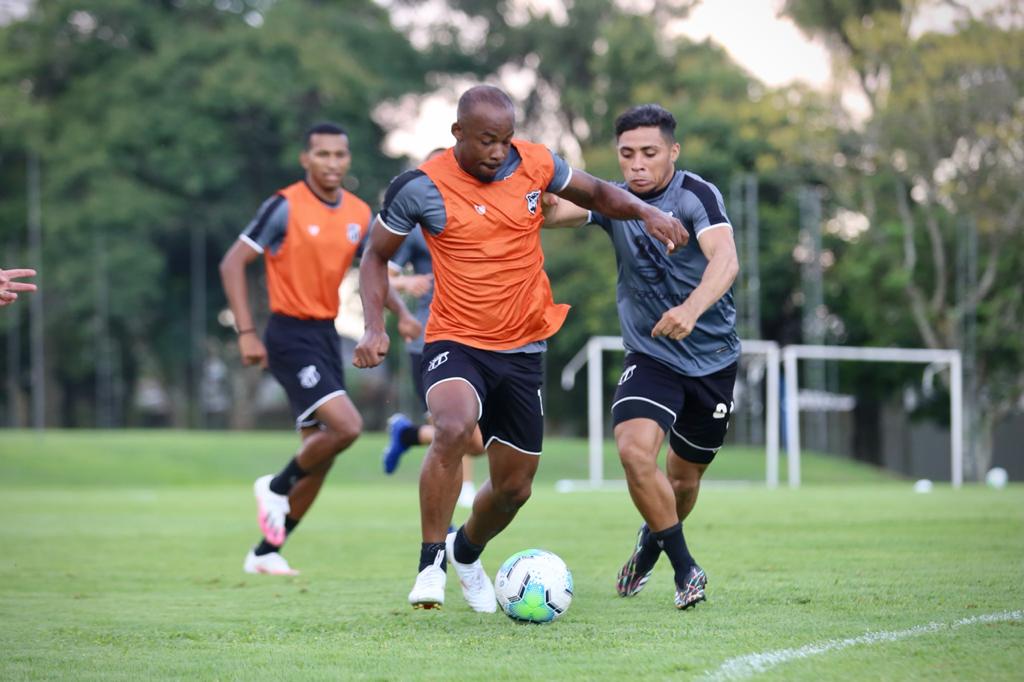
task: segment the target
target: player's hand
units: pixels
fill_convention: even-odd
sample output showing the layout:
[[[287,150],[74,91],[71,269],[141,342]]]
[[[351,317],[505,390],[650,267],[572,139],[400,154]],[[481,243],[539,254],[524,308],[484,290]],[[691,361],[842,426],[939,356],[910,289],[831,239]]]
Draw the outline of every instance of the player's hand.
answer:
[[[697,319],[685,303],[667,310],[651,331],[651,337],[665,337],[675,340],[681,340],[687,337],[694,329]]]
[[[355,349],[352,364],[358,368],[368,368],[377,366],[383,361],[387,354],[390,341],[386,332],[367,329]]]
[[[397,325],[399,333],[403,338],[407,342],[411,341],[419,336],[423,330],[423,325],[416,318],[411,315],[403,315],[399,317]]]
[[[667,246],[668,254],[686,246],[689,240],[689,235],[678,219],[665,213],[659,209],[653,208],[643,217],[646,230],[652,236]]]
[[[0,269],[0,307],[7,305],[15,301],[18,297],[18,292],[25,292],[34,291],[38,288],[33,283],[13,281],[19,278],[36,276],[36,271],[32,269],[16,269],[6,270]]]
[[[254,365],[264,368],[268,367],[267,352],[264,345],[257,334],[253,332],[241,334],[238,338],[239,349],[243,365],[249,366]]]
[[[404,277],[405,282],[403,287],[406,293],[416,298],[420,298],[427,294],[431,289],[433,285],[433,274],[419,274]]]

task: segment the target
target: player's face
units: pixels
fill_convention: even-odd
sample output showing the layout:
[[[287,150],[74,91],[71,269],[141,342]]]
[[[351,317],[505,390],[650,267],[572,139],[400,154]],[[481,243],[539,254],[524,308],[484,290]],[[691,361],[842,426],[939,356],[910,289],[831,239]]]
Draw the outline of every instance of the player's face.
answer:
[[[617,143],[618,159],[623,178],[634,193],[645,194],[662,189],[671,179],[679,153],[679,144],[666,138],[657,126],[638,128],[624,132],[619,137]]]
[[[498,170],[508,156],[514,131],[514,113],[509,109],[480,104],[461,120],[452,125],[452,132],[456,139],[455,154],[459,164],[466,172],[483,181],[491,181],[496,175]]]
[[[307,179],[314,189],[329,195],[335,194],[341,186],[342,181],[351,166],[351,155],[347,136],[332,134],[313,134],[310,140],[309,148],[301,154],[300,161],[307,174]]]

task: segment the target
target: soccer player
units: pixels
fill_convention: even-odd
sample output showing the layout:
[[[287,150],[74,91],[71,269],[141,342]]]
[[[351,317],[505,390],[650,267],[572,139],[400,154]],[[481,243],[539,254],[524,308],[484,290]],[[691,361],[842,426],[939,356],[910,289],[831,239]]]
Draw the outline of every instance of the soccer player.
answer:
[[[372,212],[366,203],[340,186],[352,163],[346,130],[332,123],[321,123],[308,129],[300,159],[306,178],[276,192],[264,204],[223,258],[220,269],[223,286],[235,321],[242,364],[267,367],[286,391],[302,439],[299,451],[278,474],[259,477],[253,485],[263,539],[245,556],[245,572],[281,575],[297,575],[280,553],[280,548],[313,503],[336,456],[354,443],[362,428],[362,417],[346,394],[341,361],[340,339],[333,324],[339,310],[339,285],[368,232]],[[271,314],[262,342],[255,326],[249,304],[245,268],[262,255],[264,259]],[[399,315],[400,332],[409,337],[420,333],[420,326],[395,294],[388,295],[388,307]]]
[[[38,289],[34,283],[15,281],[22,278],[32,277],[37,274],[35,270],[31,269],[14,269],[6,270],[0,269],[0,307],[8,305],[14,302],[18,297],[18,292],[30,292]]]
[[[415,299],[414,313],[425,329],[429,316],[430,304],[433,297],[433,266],[429,249],[418,224],[409,234],[389,263],[391,273],[390,280],[391,286],[401,293],[411,296]],[[396,413],[388,419],[389,440],[382,454],[382,462],[385,473],[390,475],[396,470],[403,454],[413,445],[429,445],[434,435],[434,426],[429,423],[415,423],[404,414]],[[462,461],[462,485],[457,502],[458,506],[471,509],[476,490],[474,486],[472,457],[483,453],[482,438],[477,428],[472,443],[472,454],[464,455]],[[424,339],[422,334],[406,344],[415,390],[425,410],[426,404],[422,370]],[[438,148],[428,154],[425,161],[445,152],[445,148]],[[402,274],[402,268],[412,267],[413,274]]]
[[[645,586],[662,551],[668,556],[674,571],[676,608],[686,609],[705,599],[706,575],[689,553],[681,525],[696,503],[702,475],[723,444],[733,406],[732,397],[740,350],[731,287],[738,272],[738,261],[731,228],[718,189],[692,172],[675,169],[680,147],[675,138],[676,120],[661,106],[650,104],[630,108],[615,121],[617,152],[625,188],[653,207],[679,218],[691,237],[686,247],[668,255],[646,234],[640,221],[613,217],[598,209],[590,212],[557,199],[544,202],[550,227],[595,223],[611,236],[618,265],[617,302],[626,357],[612,407],[615,439],[633,501],[643,519],[632,554],[618,574],[617,591],[623,598],[635,595]],[[657,467],[658,456],[666,435],[670,441],[665,474]]]
[[[618,218],[646,220],[646,228],[671,250],[686,243],[681,223],[619,188],[572,169],[546,147],[514,138],[514,106],[505,92],[491,86],[475,86],[459,98],[453,148],[396,178],[388,189],[360,271],[366,330],[354,353],[354,365],[364,367],[379,364],[390,345],[382,319],[382,304],[387,288],[387,262],[416,224],[421,225],[433,258],[435,286],[423,357],[423,374],[427,400],[436,431],[423,463],[420,480],[421,544],[418,575],[408,598],[413,607],[430,608],[444,604],[447,561],[455,566],[465,598],[476,612],[496,611],[495,591],[479,559],[485,545],[508,525],[529,497],[543,444],[542,350],[567,317],[568,305],[555,305],[543,264],[540,236],[543,215],[539,200],[545,190]],[[478,491],[468,520],[454,534],[446,531],[458,495],[460,461],[478,424],[486,444],[490,477]]]

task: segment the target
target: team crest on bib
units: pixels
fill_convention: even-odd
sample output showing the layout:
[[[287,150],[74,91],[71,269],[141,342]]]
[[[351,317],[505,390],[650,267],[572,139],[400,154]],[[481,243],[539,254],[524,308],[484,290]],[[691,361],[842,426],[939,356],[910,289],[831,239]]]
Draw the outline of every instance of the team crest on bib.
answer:
[[[530,192],[526,196],[527,208],[531,215],[535,215],[538,203],[541,193],[538,189]]]
[[[319,382],[321,377],[315,365],[309,365],[299,370],[297,377],[302,387],[308,389],[315,387]]]
[[[356,244],[360,241],[361,233],[361,226],[356,223],[350,223],[347,227],[347,234],[348,238],[351,243]]]
[[[308,226],[308,232],[314,237],[318,235],[320,231],[320,226],[313,224]]]

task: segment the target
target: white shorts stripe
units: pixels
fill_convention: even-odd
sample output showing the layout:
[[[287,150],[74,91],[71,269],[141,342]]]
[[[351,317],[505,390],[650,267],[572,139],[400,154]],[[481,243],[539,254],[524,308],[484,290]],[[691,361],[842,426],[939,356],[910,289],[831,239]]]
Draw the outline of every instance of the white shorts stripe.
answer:
[[[628,396],[624,397],[612,404],[611,408],[613,411],[616,405],[629,400],[638,400],[652,404],[664,410],[669,413],[674,420],[677,415],[671,409],[657,402],[647,398],[638,396]]]
[[[705,447],[697,445],[693,443],[686,438],[681,434],[676,431],[673,426],[671,429],[672,433],[683,441],[690,446],[696,449],[713,453],[717,453],[718,450],[720,450],[721,446],[715,447]]]
[[[431,391],[437,386],[443,383],[451,381],[463,381],[469,385],[473,392],[477,400],[478,406],[478,414],[477,421],[479,421],[482,416],[482,401],[473,384],[468,380],[462,377],[447,377],[449,378],[442,379],[432,384],[426,391],[424,396],[429,409],[429,396]]]
[[[301,428],[314,425],[318,420],[314,419],[310,419],[311,415],[323,404],[336,397],[347,394],[345,390],[336,390],[322,397],[298,416],[295,421],[297,430]]]
[[[495,441],[505,445],[525,454],[537,456],[541,456],[542,452],[535,452],[527,450],[512,443],[494,436],[490,437],[485,445],[485,450],[489,447],[492,442]]]

